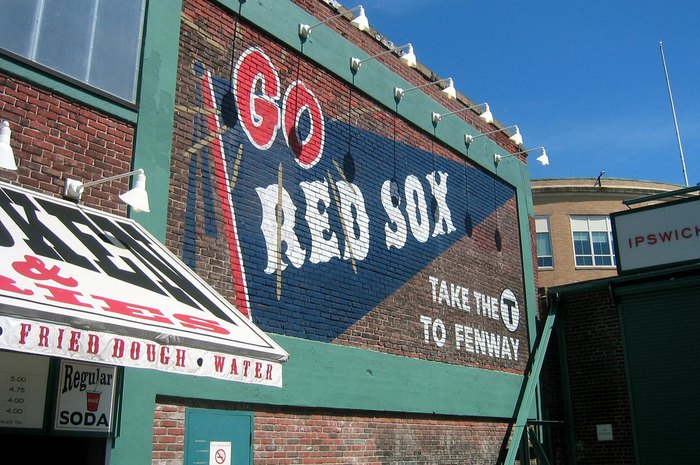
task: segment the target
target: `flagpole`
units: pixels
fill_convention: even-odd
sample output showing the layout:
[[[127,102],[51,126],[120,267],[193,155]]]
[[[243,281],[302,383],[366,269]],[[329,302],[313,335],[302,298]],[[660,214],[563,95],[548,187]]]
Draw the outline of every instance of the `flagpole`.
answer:
[[[671,88],[670,82],[667,69],[663,45],[663,43],[659,42],[662,60],[668,91],[674,122],[676,135],[679,148],[685,185],[686,187],[689,185],[686,170],[685,160],[678,125],[675,109]]]

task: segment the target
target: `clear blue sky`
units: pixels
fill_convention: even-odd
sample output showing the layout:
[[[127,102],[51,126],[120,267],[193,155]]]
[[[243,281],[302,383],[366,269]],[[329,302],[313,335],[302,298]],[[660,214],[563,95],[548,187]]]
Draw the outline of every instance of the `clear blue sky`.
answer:
[[[364,6],[371,26],[397,45],[412,42],[418,61],[442,78],[452,77],[458,90],[476,103],[488,102],[496,118],[506,126],[517,124],[522,132],[525,148],[546,147],[551,165],[544,167],[530,159],[531,178],[596,177],[602,169],[606,177],[639,179],[684,184],[683,169],[659,44],[663,44],[680,133],[689,185],[700,184],[700,0],[360,0],[356,2],[341,0],[345,7]]]

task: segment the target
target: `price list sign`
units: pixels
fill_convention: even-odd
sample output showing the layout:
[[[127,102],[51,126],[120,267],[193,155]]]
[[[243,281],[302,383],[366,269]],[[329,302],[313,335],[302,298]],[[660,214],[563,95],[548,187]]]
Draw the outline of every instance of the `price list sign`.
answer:
[[[42,428],[44,421],[44,413],[50,358],[13,352],[0,352],[0,428]]]

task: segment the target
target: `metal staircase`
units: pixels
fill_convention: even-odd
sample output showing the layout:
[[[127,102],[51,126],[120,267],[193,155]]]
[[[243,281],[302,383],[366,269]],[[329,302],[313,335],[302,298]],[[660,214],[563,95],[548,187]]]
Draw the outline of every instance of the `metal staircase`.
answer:
[[[522,386],[513,417],[513,421],[509,426],[503,442],[508,451],[503,465],[514,465],[524,433],[528,426],[528,420],[546,353],[557,315],[558,298],[550,307],[541,331],[531,351]],[[545,465],[549,464],[542,447],[537,438],[534,428],[530,428],[530,438],[539,463]],[[524,446],[523,456],[529,458],[529,447]]]

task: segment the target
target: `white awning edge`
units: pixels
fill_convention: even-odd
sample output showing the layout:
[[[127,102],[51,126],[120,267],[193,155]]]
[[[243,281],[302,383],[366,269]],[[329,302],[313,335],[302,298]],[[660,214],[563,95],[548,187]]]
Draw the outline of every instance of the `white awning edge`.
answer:
[[[90,331],[53,323],[0,315],[0,349],[113,365],[157,370],[166,372],[209,377],[245,383],[282,387],[282,364],[278,362],[175,345],[159,344],[153,341],[98,331]]]

